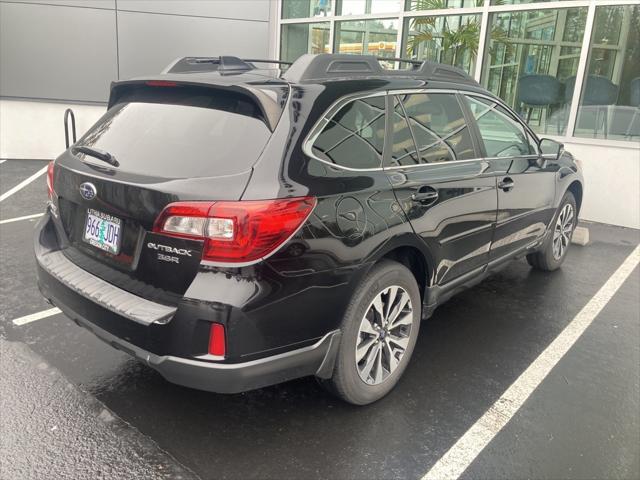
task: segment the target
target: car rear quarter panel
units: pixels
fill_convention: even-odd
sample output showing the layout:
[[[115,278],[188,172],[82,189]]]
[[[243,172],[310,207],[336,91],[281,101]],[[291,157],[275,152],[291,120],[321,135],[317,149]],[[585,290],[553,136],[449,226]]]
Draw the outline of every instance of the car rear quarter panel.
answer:
[[[272,139],[255,168],[242,199],[260,199],[310,195],[317,199],[317,205],[303,227],[275,254],[256,265],[235,269],[214,268],[208,273],[201,273],[187,293],[190,298],[210,297],[213,290],[222,301],[232,304],[228,323],[229,335],[243,340],[240,354],[284,348],[310,342],[339,327],[354,290],[374,262],[394,248],[414,240],[411,228],[398,204],[386,174],[382,171],[353,171],[339,168],[306,156],[301,147],[310,129],[335,100],[363,87],[341,83],[334,86],[341,91],[327,91],[327,85],[304,85],[293,88],[289,104]]]

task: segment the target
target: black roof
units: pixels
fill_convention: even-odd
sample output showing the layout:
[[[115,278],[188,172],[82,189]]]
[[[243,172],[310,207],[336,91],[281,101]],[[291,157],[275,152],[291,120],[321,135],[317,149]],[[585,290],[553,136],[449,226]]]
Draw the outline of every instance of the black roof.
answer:
[[[477,82],[469,75],[459,68],[429,61],[422,61],[407,59],[377,57],[370,55],[325,54],[304,54],[293,63],[276,60],[242,59],[231,56],[209,57],[186,57],[177,59],[162,72],[163,75],[196,75],[201,78],[213,74],[216,78],[242,76],[246,74],[263,75],[282,79],[291,83],[321,83],[325,81],[360,79],[385,79],[389,80],[402,78],[426,81],[444,81],[478,86]],[[409,65],[409,67],[395,70],[382,68],[381,61],[391,61]],[[256,68],[256,64],[271,64],[277,66],[275,70]],[[290,66],[281,76],[278,68],[283,64]]]
[[[479,85],[472,77],[462,70],[455,67],[428,61],[420,61],[409,59],[376,57],[371,55],[325,54],[305,54],[293,63],[289,69],[283,74],[282,78],[293,83],[320,82],[326,80],[369,78],[389,79],[404,78],[427,81],[449,81],[462,84]],[[410,68],[403,68],[395,70],[382,68],[381,61],[391,61],[410,64]]]
[[[161,87],[188,86],[210,87],[246,95],[252,98],[261,109],[269,127],[273,130],[280,116],[290,84],[313,84],[349,82],[353,91],[374,90],[394,86],[400,88],[412,88],[432,81],[437,84],[453,84],[475,88],[481,87],[472,77],[458,68],[429,61],[373,57],[368,55],[324,54],[305,54],[292,64],[278,60],[244,59],[229,56],[211,57],[185,57],[177,59],[159,74],[112,82],[109,103],[109,109],[127,92],[145,86]],[[407,63],[411,67],[396,70],[384,69],[380,61]],[[271,64],[272,68],[259,68],[255,65]],[[283,74],[281,64],[290,65]]]

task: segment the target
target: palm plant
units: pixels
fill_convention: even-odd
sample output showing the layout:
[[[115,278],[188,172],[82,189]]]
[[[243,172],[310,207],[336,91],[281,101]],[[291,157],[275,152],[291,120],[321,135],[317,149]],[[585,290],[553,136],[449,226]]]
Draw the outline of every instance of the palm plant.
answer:
[[[454,18],[461,18],[460,25],[454,28],[449,28],[449,21],[447,16],[425,16],[412,19],[411,28],[414,32],[407,42],[407,54],[414,57],[418,55],[420,44],[440,39],[440,57],[436,60],[458,66],[464,61],[466,52],[473,58],[477,56],[480,37],[480,25],[477,15],[466,15],[461,17],[457,16]],[[411,10],[443,10],[448,8],[449,0],[412,0]],[[498,25],[491,28],[490,37],[497,42],[508,44],[508,38],[505,32]],[[483,0],[472,0],[472,6],[478,7],[483,5]],[[496,0],[493,4],[502,4],[504,0]],[[440,27],[437,23],[439,18],[442,23]]]

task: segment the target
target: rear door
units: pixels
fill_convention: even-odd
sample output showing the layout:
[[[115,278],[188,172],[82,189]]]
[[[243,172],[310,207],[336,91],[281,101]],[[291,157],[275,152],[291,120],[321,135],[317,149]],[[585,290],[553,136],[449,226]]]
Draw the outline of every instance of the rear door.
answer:
[[[252,99],[244,95],[207,88],[185,87],[143,87],[121,97],[85,135],[56,161],[54,185],[59,226],[66,235],[64,254],[82,268],[119,287],[145,298],[168,303],[177,302],[194,278],[200,263],[202,242],[187,239],[173,238],[152,233],[155,220],[167,204],[178,201],[219,200],[239,200],[249,180],[251,169],[271,136],[271,132]],[[82,147],[109,153],[119,163],[115,167],[75,148]]]
[[[494,100],[487,97],[466,95],[466,101],[475,119],[485,159],[495,164],[502,162],[507,170],[498,176],[498,212],[496,228],[490,254],[490,260],[495,260],[526,247],[542,236],[554,213],[555,181],[556,169],[552,164],[544,162],[538,153],[537,144],[527,129],[511,112]]]
[[[481,159],[456,92],[433,91],[425,93],[394,94],[390,126],[391,150],[385,161],[385,170],[393,186],[398,201],[416,232],[428,246],[435,263],[434,282],[442,285],[460,276],[481,268],[487,264],[497,206],[495,177],[490,164]]]

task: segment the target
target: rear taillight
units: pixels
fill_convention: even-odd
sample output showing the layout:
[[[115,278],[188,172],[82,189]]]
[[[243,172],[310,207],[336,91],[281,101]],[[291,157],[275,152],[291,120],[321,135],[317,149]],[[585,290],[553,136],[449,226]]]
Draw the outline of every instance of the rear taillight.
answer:
[[[169,204],[160,215],[154,224],[154,232],[184,238],[190,238],[204,241],[202,260],[229,263],[243,263],[258,260],[271,254],[289,238],[293,235],[309,216],[316,204],[316,199],[312,197],[295,198],[257,201],[183,202]]]
[[[53,161],[52,161],[48,163],[47,172],[47,178],[46,180],[47,184],[48,196],[50,200],[52,200],[54,196],[54,190],[53,186],[54,178],[54,169],[55,165]]]
[[[222,357],[224,357],[226,353],[226,348],[225,329],[223,325],[218,323],[211,323],[208,353],[211,355]]]

